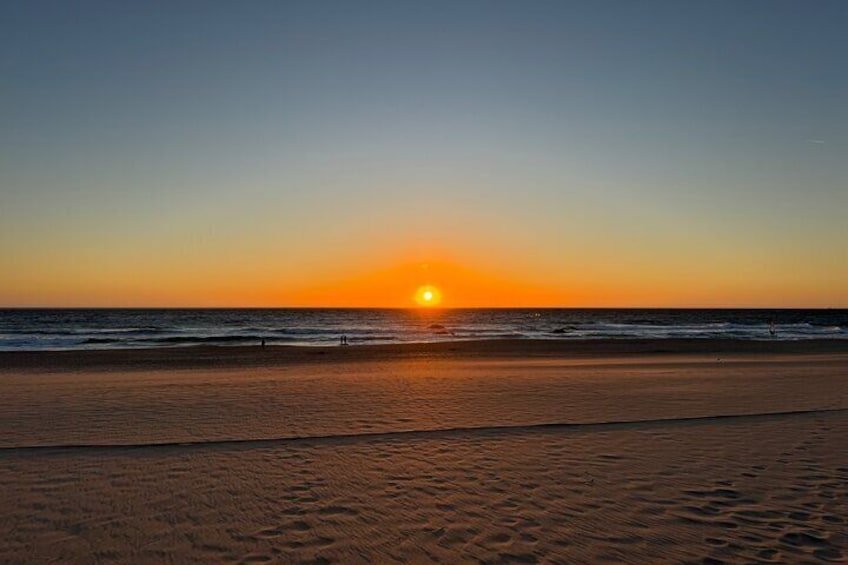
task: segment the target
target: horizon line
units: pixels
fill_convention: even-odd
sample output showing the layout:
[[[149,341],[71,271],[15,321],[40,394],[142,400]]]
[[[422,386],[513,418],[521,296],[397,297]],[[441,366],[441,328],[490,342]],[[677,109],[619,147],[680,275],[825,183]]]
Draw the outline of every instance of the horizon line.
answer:
[[[0,305],[0,310],[404,310],[427,311],[468,310],[848,310],[848,305],[844,306],[473,306],[463,307],[377,306],[48,306],[28,305],[10,306]]]

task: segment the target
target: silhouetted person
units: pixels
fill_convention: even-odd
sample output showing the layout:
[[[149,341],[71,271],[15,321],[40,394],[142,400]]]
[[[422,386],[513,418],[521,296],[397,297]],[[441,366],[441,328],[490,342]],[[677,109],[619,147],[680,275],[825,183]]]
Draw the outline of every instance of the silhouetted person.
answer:
[[[261,340],[261,347],[263,347],[263,349],[266,345],[266,341],[263,337]]]
[[[346,335],[342,335],[341,337],[340,335],[340,346],[347,346],[348,344],[347,336]]]
[[[775,322],[771,320],[769,328],[769,332],[771,336],[775,336],[776,335],[776,331]]]

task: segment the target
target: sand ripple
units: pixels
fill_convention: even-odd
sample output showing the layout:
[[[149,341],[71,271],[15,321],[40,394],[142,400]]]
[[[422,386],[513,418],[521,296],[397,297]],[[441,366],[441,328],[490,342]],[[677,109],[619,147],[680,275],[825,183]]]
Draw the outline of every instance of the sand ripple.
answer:
[[[805,416],[691,422],[685,425],[587,429],[547,428],[361,438],[355,441],[305,441],[275,445],[240,445],[84,452],[0,452],[0,534],[4,538],[0,562],[34,562],[49,558],[70,562],[144,562],[463,563],[724,563],[843,562],[848,554],[848,414],[830,413]]]

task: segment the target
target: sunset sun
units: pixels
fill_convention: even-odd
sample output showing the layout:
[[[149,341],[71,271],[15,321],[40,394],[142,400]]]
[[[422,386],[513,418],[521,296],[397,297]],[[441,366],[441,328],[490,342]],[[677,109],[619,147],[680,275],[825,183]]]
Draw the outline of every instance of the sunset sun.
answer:
[[[437,306],[441,301],[441,292],[435,287],[430,285],[426,285],[418,288],[413,299],[421,306]]]

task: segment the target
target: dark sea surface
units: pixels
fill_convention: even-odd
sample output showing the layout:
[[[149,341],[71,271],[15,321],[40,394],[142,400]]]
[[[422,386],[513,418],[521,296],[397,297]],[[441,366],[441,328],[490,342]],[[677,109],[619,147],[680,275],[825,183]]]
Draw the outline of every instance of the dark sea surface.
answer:
[[[798,340],[819,338],[848,339],[848,309],[812,310],[649,309],[456,309],[450,310],[350,309],[0,309],[0,350],[106,349],[185,346],[201,344],[228,345],[259,344],[263,338],[270,345],[280,344],[313,346],[337,344],[343,334],[350,344],[421,342],[507,338],[574,340],[598,338],[681,338],[759,340]]]

